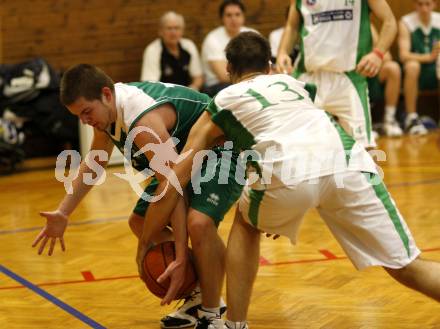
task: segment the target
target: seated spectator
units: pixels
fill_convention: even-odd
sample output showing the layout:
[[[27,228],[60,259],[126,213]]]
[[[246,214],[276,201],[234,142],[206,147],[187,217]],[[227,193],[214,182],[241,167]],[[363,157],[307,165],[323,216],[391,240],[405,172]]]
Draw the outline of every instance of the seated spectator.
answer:
[[[370,101],[383,100],[385,101],[385,111],[383,121],[383,128],[385,135],[394,137],[402,135],[402,130],[396,119],[396,112],[401,86],[401,69],[398,63],[392,59],[391,53],[385,53],[382,66],[377,76],[372,78],[368,78],[368,84]],[[378,38],[378,33],[372,24],[371,28],[373,40],[373,44],[376,45]],[[385,92],[382,90],[384,89],[383,85],[385,85]]]
[[[219,15],[222,21],[223,25],[215,29],[208,33],[203,42],[202,49],[202,59],[205,76],[205,88],[204,92],[211,96],[213,96],[222,89],[230,84],[229,77],[226,68],[227,62],[224,51],[227,44],[233,37],[244,31],[254,30],[244,26],[245,18],[245,6],[240,0],[224,0],[219,8]]]
[[[420,120],[417,114],[416,107],[419,90],[436,90],[438,83],[435,70],[435,64],[440,51],[440,14],[434,11],[436,4],[436,0],[413,0],[415,5],[415,11],[403,17],[399,24],[399,50],[400,58],[404,66],[404,91],[406,110],[408,114],[405,121],[405,129],[411,134],[426,134],[427,131]]]
[[[182,38],[184,30],[184,20],[183,16],[171,11],[166,13],[160,18],[159,27],[159,37],[147,46],[144,52],[141,74],[141,81],[149,80],[150,81],[159,81],[169,83],[173,83],[189,87],[199,91],[203,83],[203,74],[199,54],[195,45],[191,40]]]

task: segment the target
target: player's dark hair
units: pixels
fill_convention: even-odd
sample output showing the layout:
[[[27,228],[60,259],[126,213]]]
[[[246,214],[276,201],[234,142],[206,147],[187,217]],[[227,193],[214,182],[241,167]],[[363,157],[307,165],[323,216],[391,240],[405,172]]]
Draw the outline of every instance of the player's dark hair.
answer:
[[[226,47],[226,57],[230,66],[232,73],[236,74],[240,76],[249,72],[263,72],[268,68],[271,55],[271,49],[268,41],[261,35],[255,32],[242,32],[232,39],[230,41]]]
[[[64,74],[61,80],[60,89],[60,101],[66,106],[73,104],[78,98],[83,97],[88,101],[101,100],[102,88],[107,87],[111,89],[114,94],[114,81],[100,69],[94,66],[87,64],[79,64],[68,69]]]
[[[232,5],[234,5],[239,6],[243,14],[244,13],[246,12],[246,9],[243,3],[239,0],[224,0],[220,6],[219,9],[219,14],[220,18],[222,18],[224,14],[224,12],[227,6]]]

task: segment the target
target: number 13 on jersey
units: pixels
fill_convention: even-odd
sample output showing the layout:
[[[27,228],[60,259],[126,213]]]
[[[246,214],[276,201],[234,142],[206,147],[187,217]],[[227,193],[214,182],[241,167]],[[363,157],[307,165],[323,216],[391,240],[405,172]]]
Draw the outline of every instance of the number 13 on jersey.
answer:
[[[267,86],[265,89],[256,91],[256,90],[251,88],[247,90],[245,94],[242,95],[242,97],[246,96],[250,96],[256,99],[262,106],[261,110],[271,106],[276,105],[282,102],[288,102],[299,101],[305,98],[301,94],[294,90],[289,88],[288,84],[282,81],[278,81]]]

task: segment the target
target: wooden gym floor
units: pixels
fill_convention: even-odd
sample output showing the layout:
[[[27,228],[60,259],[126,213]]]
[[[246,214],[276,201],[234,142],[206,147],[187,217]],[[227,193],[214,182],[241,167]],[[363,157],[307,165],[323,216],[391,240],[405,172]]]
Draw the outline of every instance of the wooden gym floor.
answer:
[[[0,328],[130,328],[159,328],[158,320],[175,306],[160,307],[158,299],[150,295],[138,278],[134,260],[137,240],[130,233],[126,220],[137,198],[128,185],[111,173],[123,172],[123,167],[113,167],[107,171],[107,181],[89,194],[71,218],[71,223],[65,235],[67,250],[64,254],[58,248],[54,256],[38,256],[30,245],[44,222],[37,211],[55,209],[64,192],[63,185],[55,180],[53,169],[22,173],[0,178]],[[359,273],[355,270],[315,211],[311,211],[304,221],[297,246],[291,246],[285,238],[275,241],[262,238],[261,266],[255,286],[248,318],[252,329],[342,328],[440,328],[440,305],[423,296],[397,284],[381,268],[371,268]],[[440,171],[439,132],[423,137],[408,136],[400,139],[381,139],[378,147],[387,153],[387,161],[382,163],[388,187],[408,223],[425,258],[440,261]],[[226,240],[232,217],[232,210],[220,228],[221,236]]]

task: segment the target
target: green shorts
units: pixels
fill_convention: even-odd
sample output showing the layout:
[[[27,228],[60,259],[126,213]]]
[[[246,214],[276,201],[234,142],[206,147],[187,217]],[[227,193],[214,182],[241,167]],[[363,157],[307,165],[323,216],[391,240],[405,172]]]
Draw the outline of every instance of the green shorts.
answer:
[[[438,82],[436,74],[436,64],[434,63],[428,63],[426,64],[422,64],[421,66],[421,70],[419,80],[419,89],[422,90],[436,90],[438,85]]]
[[[421,64],[421,70],[419,80],[419,90],[436,90],[438,85],[438,81],[436,75],[436,68],[435,63],[429,63],[427,64]],[[371,102],[382,101],[384,100],[385,94],[384,95],[385,84],[381,82],[377,76],[375,77],[367,79],[368,83],[369,94],[369,98]]]
[[[372,78],[367,78],[369,95],[369,99],[372,103],[373,102],[383,101],[385,96],[384,91],[385,86],[384,84],[380,82],[379,78],[377,76]]]
[[[204,161],[199,175],[193,177],[191,182],[186,189],[189,196],[189,203],[190,207],[203,213],[212,218],[216,226],[222,221],[225,215],[240,196],[243,188],[245,168],[238,159],[238,154],[234,153],[233,157],[227,157],[231,152],[225,152],[222,157],[221,149],[215,149],[216,157]],[[150,203],[141,197],[137,202],[133,212],[140,216],[144,217],[149,204]],[[152,182],[146,187],[144,192],[153,196],[159,183],[155,177]],[[242,177],[242,183],[237,182],[236,175],[237,170],[237,177]],[[213,177],[205,182],[204,178]]]

